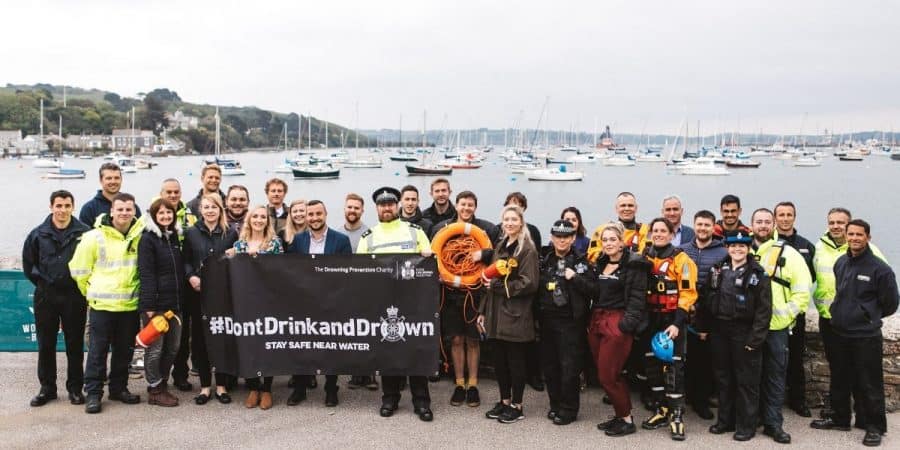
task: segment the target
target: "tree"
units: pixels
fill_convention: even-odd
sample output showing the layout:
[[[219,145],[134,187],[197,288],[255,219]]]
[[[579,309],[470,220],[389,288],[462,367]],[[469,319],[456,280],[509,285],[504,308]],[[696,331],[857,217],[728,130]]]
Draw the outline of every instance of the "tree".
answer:
[[[152,93],[144,96],[144,114],[141,121],[142,128],[146,127],[156,132],[169,126],[169,122],[166,116],[166,107],[165,102]]]
[[[147,96],[148,97],[152,96],[164,102],[182,102],[181,98],[180,98],[176,92],[169,90],[165,88],[158,88],[146,94],[145,101]]]

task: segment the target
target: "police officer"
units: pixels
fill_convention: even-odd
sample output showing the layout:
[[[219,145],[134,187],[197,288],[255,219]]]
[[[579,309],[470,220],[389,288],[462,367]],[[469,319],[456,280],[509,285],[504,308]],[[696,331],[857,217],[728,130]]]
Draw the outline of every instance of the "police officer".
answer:
[[[709,275],[708,293],[704,307],[698,313],[698,326],[703,333],[708,332],[714,360],[715,374],[719,395],[718,421],[708,429],[713,434],[735,431],[733,438],[738,441],[745,441],[754,437],[758,421],[759,391],[761,375],[762,346],[768,331],[772,312],[770,280],[761,266],[752,258],[747,258],[752,238],[740,231],[729,231],[724,233],[728,257],[711,268]]]
[[[30,401],[32,407],[42,406],[57,397],[56,374],[56,341],[61,322],[66,344],[67,370],[66,387],[71,404],[83,404],[85,400],[81,392],[84,380],[83,363],[84,356],[83,351],[86,305],[84,297],[72,280],[68,264],[83,233],[87,232],[90,228],[73,216],[74,198],[70,191],[60,190],[52,193],[50,197],[50,215],[27,236],[23,248],[23,273],[35,286],[33,310],[38,344],[38,376],[41,386],[40,393]]]
[[[788,403],[797,414],[803,417],[811,417],[811,412],[806,404],[805,389],[806,380],[803,359],[806,349],[806,335],[805,331],[806,323],[805,309],[797,316],[789,336],[789,358],[787,375]],[[813,265],[813,261],[815,254],[815,246],[799,234],[794,226],[796,218],[796,207],[791,201],[784,201],[778,203],[774,208],[776,230],[779,238],[799,252],[808,266],[812,278],[815,279],[815,269]]]
[[[584,331],[587,325],[588,301],[570,280],[577,274],[591,279],[585,255],[578,253],[573,246],[576,229],[569,221],[557,220],[551,228],[551,244],[543,249],[539,267],[538,309],[541,334],[540,347],[541,361],[550,403],[550,412],[547,416],[557,425],[565,425],[575,421],[579,410],[580,384],[579,376],[584,358]]]
[[[361,235],[356,253],[420,253],[426,257],[431,256],[430,243],[423,230],[416,225],[400,220],[398,203],[402,193],[391,187],[382,187],[375,191],[372,196],[380,222]],[[422,421],[433,421],[433,414],[430,408],[430,399],[427,376],[409,376],[409,385],[415,412]],[[390,417],[397,410],[400,397],[401,376],[382,376],[382,386],[383,390],[382,405],[379,412],[382,417]]]
[[[895,313],[898,307],[898,292],[895,274],[888,264],[874,254],[870,248],[870,225],[863,220],[855,219],[848,222],[846,233],[849,250],[835,262],[836,295],[830,309],[831,315],[832,348],[829,363],[832,376],[830,386],[831,399],[834,412],[832,417],[813,421],[811,427],[821,429],[850,430],[850,395],[853,390],[854,402],[859,404],[857,411],[857,423],[865,425],[866,432],[862,443],[867,446],[877,446],[881,444],[881,437],[887,430],[883,373],[883,339],[881,329],[883,319]]]
[[[789,332],[799,314],[807,309],[810,297],[811,277],[805,261],[799,252],[792,247],[777,239],[774,230],[774,215],[771,210],[764,208],[755,210],[751,217],[751,224],[753,235],[753,255],[765,270],[771,281],[772,297],[772,316],[762,355],[763,360],[761,398],[762,416],[765,435],[772,437],[776,443],[791,443],[791,436],[783,430],[782,406],[785,398],[786,377],[789,354],[788,344]]]
[[[71,275],[90,307],[90,334],[85,376],[85,391],[87,395],[85,410],[89,414],[101,412],[101,401],[104,383],[107,379],[107,354],[111,351],[109,378],[109,398],[128,404],[140,403],[140,397],[129,392],[127,387],[128,377],[128,364],[133,355],[134,340],[139,328],[138,304],[139,282],[137,267],[137,251],[144,227],[142,220],[135,218],[135,198],[128,193],[118,193],[112,200],[110,214],[98,216],[96,228],[84,234],[69,264]]]

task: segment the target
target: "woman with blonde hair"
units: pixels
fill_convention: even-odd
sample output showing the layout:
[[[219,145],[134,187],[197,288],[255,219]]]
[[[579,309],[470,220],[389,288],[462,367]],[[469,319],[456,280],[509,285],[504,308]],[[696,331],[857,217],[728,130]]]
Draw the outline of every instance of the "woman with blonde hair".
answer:
[[[267,207],[260,205],[249,210],[238,240],[234,244],[233,249],[229,251],[229,255],[240,254],[248,254],[252,255],[265,254],[278,254],[283,253],[283,248],[280,240],[276,235]],[[261,382],[260,378],[247,378],[247,385],[250,391],[245,402],[245,407],[254,408],[258,406],[263,410],[271,409],[273,402],[271,390],[273,377],[267,375]]]
[[[307,230],[306,219],[307,200],[302,199],[298,199],[291,202],[288,209],[289,213],[284,229],[277,234],[286,248],[291,245],[296,234],[302,233]]]
[[[185,298],[185,320],[183,324],[183,333],[189,330],[191,336],[190,347],[183,345],[180,351],[192,352],[192,361],[199,374],[201,385],[200,393],[194,398],[195,403],[202,405],[209,401],[212,376],[206,345],[201,309],[202,291],[201,268],[207,260],[224,255],[233,245],[237,239],[237,233],[228,227],[221,197],[214,193],[201,196],[199,214],[200,219],[184,233],[183,249],[185,274],[190,286]],[[230,403],[231,399],[226,388],[231,382],[231,377],[225,374],[215,373],[216,387],[215,396],[220,403]],[[173,372],[173,377],[178,383],[178,378]]]
[[[534,316],[532,305],[539,278],[538,253],[528,232],[524,231],[525,223],[523,211],[519,206],[510,205],[504,208],[501,217],[502,236],[495,246],[491,259],[492,264],[504,259],[510,269],[509,275],[484,280],[486,291],[485,297],[479,308],[478,326],[492,340],[495,357],[495,371],[500,390],[500,401],[486,414],[486,418],[498,420],[502,423],[513,423],[524,418],[522,403],[526,376],[526,366],[525,361],[527,344],[535,339]],[[477,251],[474,260],[482,260],[482,256]]]

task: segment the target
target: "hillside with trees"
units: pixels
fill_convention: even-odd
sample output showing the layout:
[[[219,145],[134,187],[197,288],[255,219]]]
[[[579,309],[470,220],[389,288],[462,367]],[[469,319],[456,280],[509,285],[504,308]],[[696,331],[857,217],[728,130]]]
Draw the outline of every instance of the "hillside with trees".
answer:
[[[169,126],[167,114],[180,110],[184,115],[198,117],[198,128],[188,130],[170,130],[166,134],[185,143],[187,149],[209,154],[214,150],[216,105],[196,104],[183,101],[177,93],[165,88],[160,88],[132,97],[124,97],[112,92],[90,89],[57,86],[48,84],[20,85],[8,84],[0,89],[0,130],[22,130],[23,135],[38,135],[40,126],[40,100],[44,100],[44,134],[58,134],[61,119],[63,136],[87,134],[111,134],[113,129],[130,128],[132,107],[135,115],[135,128],[151,130],[159,137]],[[309,117],[293,113],[282,113],[251,107],[219,106],[219,113],[221,119],[220,132],[224,148],[235,150],[284,146],[284,125],[287,124],[288,147],[297,148],[299,136],[301,148],[309,145]],[[339,146],[342,133],[346,142],[355,142],[354,131],[329,122],[327,144],[333,147]],[[312,147],[317,148],[325,144],[325,123],[312,116]],[[369,138],[360,134],[360,145],[371,146]]]

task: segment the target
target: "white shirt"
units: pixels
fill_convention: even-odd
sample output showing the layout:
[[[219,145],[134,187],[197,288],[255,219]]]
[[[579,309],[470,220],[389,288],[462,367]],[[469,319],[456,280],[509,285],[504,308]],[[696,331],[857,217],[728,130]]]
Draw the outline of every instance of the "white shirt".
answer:
[[[314,235],[310,231],[310,237],[309,254],[322,254],[324,253],[326,238],[327,240],[327,226],[320,240],[315,239]]]

